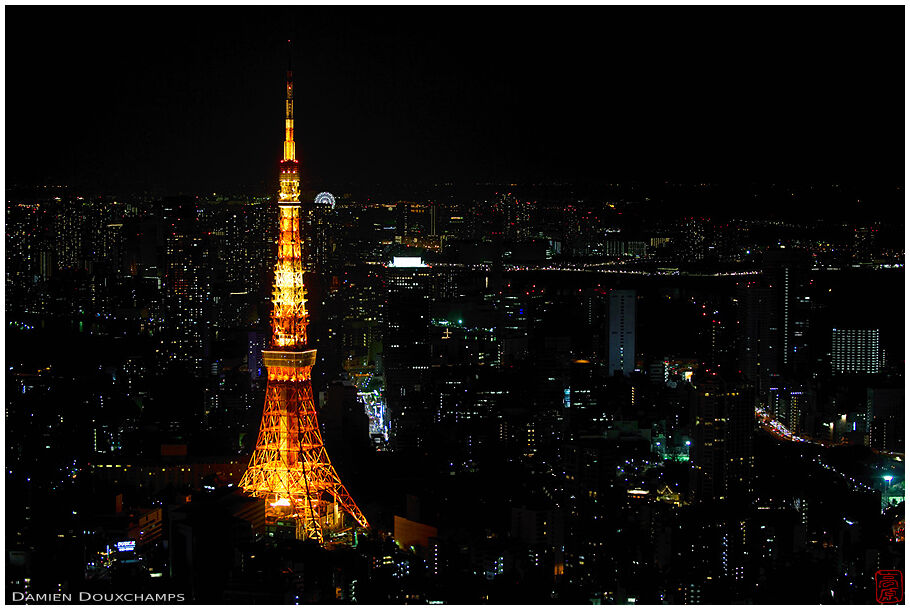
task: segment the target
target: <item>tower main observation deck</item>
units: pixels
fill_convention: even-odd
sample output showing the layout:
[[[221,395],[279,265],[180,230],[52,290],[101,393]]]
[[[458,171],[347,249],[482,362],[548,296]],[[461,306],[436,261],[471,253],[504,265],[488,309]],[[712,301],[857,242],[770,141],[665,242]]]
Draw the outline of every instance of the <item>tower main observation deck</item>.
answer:
[[[293,106],[293,73],[289,68],[287,77],[286,126],[283,159],[280,164],[279,219],[278,257],[274,276],[271,349],[262,353],[268,377],[264,410],[255,448],[248,468],[238,486],[247,493],[265,499],[267,524],[293,523],[299,540],[313,539],[323,545],[330,534],[340,533],[358,526],[368,528],[368,522],[341,482],[324,447],[316,413],[310,373],[316,358],[316,349],[310,349],[307,340],[306,288],[303,269],[307,254],[306,241],[300,231],[299,167],[295,152]]]

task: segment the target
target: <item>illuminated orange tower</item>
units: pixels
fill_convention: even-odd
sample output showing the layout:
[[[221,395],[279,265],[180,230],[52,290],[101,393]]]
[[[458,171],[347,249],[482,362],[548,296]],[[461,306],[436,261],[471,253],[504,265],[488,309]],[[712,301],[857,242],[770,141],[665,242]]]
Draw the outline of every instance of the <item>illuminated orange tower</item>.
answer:
[[[279,220],[278,257],[273,288],[272,335],[271,349],[262,353],[268,376],[264,410],[255,450],[239,485],[245,492],[266,500],[266,522],[295,521],[297,539],[312,539],[324,544],[329,533],[340,533],[356,526],[369,527],[366,519],[346,490],[334,468],[323,444],[315,409],[310,372],[315,362],[316,349],[308,349],[306,328],[308,323],[303,266],[307,257],[306,243],[300,232],[299,165],[296,159],[293,129],[293,74],[289,66],[287,77],[286,128],[283,159],[280,164]]]

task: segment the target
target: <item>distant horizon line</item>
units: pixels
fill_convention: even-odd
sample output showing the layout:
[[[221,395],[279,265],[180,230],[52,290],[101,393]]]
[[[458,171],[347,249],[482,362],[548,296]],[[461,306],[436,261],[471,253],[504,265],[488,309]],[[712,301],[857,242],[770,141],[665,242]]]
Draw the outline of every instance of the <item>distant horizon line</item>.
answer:
[[[618,180],[568,179],[553,179],[529,181],[503,178],[494,180],[447,179],[443,180],[415,180],[393,184],[375,181],[351,182],[333,190],[340,192],[369,188],[390,189],[460,186],[483,187],[495,187],[508,186],[517,187],[572,186],[590,188],[626,188],[663,186],[697,188],[755,187],[760,188],[813,188],[843,190],[872,189],[893,189],[898,192],[903,190],[904,184],[889,184],[876,181],[842,181],[834,184],[829,180],[723,180],[635,179]],[[115,188],[65,184],[50,184],[34,182],[7,182],[5,190],[26,189],[64,189],[136,195],[165,191],[171,196],[236,194],[269,196],[277,192],[277,184],[274,188],[246,185],[224,189],[176,189],[168,191],[165,187],[139,188],[135,187]],[[318,192],[333,189],[324,185],[320,187],[302,187],[300,190]]]

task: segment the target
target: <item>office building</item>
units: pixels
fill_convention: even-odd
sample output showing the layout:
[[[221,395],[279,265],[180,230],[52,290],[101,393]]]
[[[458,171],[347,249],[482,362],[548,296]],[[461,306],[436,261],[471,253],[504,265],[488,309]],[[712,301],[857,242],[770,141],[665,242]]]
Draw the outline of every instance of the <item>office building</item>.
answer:
[[[614,374],[618,371],[627,376],[631,374],[635,367],[635,339],[636,309],[636,294],[634,290],[611,290],[609,294],[609,327],[607,335],[608,347],[608,373]]]
[[[832,330],[832,373],[837,374],[859,375],[880,373],[882,365],[882,355],[879,337],[879,329],[849,329],[837,328]]]

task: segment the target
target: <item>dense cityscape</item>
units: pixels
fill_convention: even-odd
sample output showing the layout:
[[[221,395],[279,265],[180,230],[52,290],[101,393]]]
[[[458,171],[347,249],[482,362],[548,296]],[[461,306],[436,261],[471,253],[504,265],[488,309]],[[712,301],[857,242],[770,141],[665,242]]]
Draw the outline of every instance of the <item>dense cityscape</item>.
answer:
[[[359,180],[329,182],[308,175],[302,133],[315,118],[294,110],[294,83],[306,82],[305,69],[292,70],[295,47],[282,46],[288,65],[269,92],[271,122],[284,127],[284,154],[257,186],[223,192],[93,187],[80,181],[30,182],[6,174],[6,599],[8,603],[205,603],[844,604],[881,602],[880,575],[904,569],[904,186],[881,181],[755,180],[424,180],[392,185]],[[275,491],[265,470],[297,461],[302,485],[319,485],[321,492]],[[265,443],[270,416],[285,423],[295,409],[312,415],[305,443],[303,428]],[[243,150],[245,156],[272,159],[280,133],[269,150]],[[281,444],[279,458],[263,453]]]
[[[827,584],[802,600],[852,602],[867,594],[872,572],[903,562],[903,228],[864,224],[694,218],[650,220],[635,211],[648,195],[617,194],[603,199],[557,198],[562,186],[479,185],[474,200],[440,184],[418,200],[371,203],[347,194],[305,193],[315,210],[311,332],[320,353],[313,375],[326,447],[377,530],[351,554],[332,558],[324,575],[305,570],[307,552],[266,539],[251,504],[231,488],[247,465],[264,399],[262,352],[267,343],[277,204],[269,197],[207,196],[132,201],[77,195],[62,186],[10,191],[7,211],[8,495],[25,501],[8,505],[9,589],[105,590],[121,582],[156,590],[188,591],[197,600],[288,602],[301,593],[310,601],[501,601],[517,599],[620,602],[777,601],[797,564]],[[269,592],[249,588],[267,573],[280,580]],[[674,186],[680,195],[709,186]],[[120,540],[136,540],[136,548],[117,550]]]

